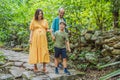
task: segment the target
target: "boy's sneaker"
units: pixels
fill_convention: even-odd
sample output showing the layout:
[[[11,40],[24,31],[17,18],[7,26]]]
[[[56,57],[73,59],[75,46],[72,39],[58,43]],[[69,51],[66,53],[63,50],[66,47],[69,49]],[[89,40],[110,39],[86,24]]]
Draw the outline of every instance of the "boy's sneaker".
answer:
[[[65,67],[64,72],[65,74],[70,75],[70,73]]]
[[[58,68],[55,68],[55,74],[59,74]]]

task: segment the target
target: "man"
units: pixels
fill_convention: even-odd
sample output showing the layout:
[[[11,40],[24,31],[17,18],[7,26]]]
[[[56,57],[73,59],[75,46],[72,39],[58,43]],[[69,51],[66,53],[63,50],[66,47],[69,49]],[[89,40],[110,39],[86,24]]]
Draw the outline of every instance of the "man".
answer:
[[[66,19],[64,17],[65,12],[64,8],[60,8],[58,11],[58,13],[59,15],[53,20],[51,28],[52,28],[53,34],[58,30],[59,30],[59,24],[62,20],[63,21],[66,23]],[[67,33],[66,27],[65,30]]]

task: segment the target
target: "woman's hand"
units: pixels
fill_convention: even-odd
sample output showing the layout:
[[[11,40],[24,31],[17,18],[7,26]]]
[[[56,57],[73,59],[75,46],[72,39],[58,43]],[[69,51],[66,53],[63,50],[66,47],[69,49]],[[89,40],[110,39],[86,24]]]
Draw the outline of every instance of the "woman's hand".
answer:
[[[30,45],[32,42],[32,40],[30,38],[29,41]]]
[[[53,30],[49,29],[46,31],[52,33],[52,31]]]

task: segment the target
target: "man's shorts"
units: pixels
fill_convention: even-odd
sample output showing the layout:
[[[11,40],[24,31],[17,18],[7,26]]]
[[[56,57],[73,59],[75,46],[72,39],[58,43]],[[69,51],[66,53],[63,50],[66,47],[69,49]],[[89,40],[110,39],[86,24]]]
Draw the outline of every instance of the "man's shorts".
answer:
[[[55,58],[59,58],[61,54],[62,59],[63,58],[67,58],[66,52],[66,48],[60,48],[54,47],[55,52],[55,56],[54,54]]]

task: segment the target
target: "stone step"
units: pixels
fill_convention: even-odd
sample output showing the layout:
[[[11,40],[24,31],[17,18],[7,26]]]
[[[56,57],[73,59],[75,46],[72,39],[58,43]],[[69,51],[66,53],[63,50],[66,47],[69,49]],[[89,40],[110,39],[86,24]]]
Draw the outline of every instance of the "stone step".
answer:
[[[21,52],[17,52],[9,50],[1,49],[0,47],[0,51],[3,52],[5,57],[7,57],[7,61],[9,62],[7,62],[1,66],[5,68],[3,69],[6,69],[7,74],[3,73],[1,73],[0,78],[0,80],[3,80],[1,79],[6,80],[13,79],[18,80],[16,79],[21,80],[78,80],[81,78],[79,77],[83,75],[86,73],[80,72],[79,72],[73,69],[69,69],[69,70],[71,73],[71,75],[68,75],[64,74],[63,69],[59,69],[59,74],[55,74],[54,69],[55,69],[54,64],[52,61],[48,64],[47,65],[47,69],[49,73],[44,74],[43,72],[34,73],[32,69],[33,69],[33,65],[29,64],[28,61],[28,54],[23,53]],[[43,65],[41,64],[39,64],[37,65],[39,70],[41,70]]]

